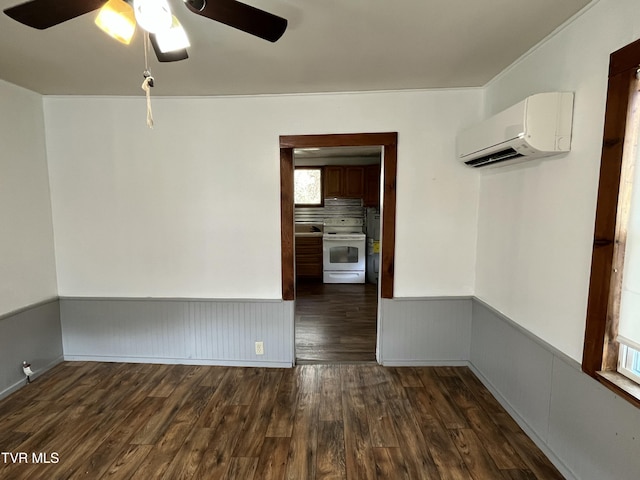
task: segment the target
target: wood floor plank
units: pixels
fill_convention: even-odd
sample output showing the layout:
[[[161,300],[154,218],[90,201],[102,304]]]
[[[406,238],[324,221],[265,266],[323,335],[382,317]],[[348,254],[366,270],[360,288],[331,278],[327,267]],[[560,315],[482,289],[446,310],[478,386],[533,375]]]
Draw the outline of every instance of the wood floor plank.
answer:
[[[458,377],[458,371],[462,368],[467,368],[465,367],[440,366],[436,367],[433,367],[434,372],[441,378],[454,377]]]
[[[428,448],[435,463],[438,471],[443,480],[470,480],[471,476],[455,445],[434,409],[424,388],[407,388],[406,392]]]
[[[527,465],[523,461],[504,435],[499,427],[493,422],[483,410],[478,407],[464,409],[464,413],[471,427],[482,442],[484,447],[487,451],[499,469],[504,470],[526,469]]]
[[[478,403],[473,393],[459,377],[455,374],[450,376],[445,376],[439,375],[439,381],[448,394],[448,396],[458,408],[461,413],[463,413],[465,409],[474,408],[478,407]]]
[[[54,382],[45,390],[41,389],[37,397],[41,400],[48,400],[55,401],[64,395],[67,390],[74,387],[80,380],[84,376],[89,374],[92,369],[96,368],[100,364],[87,363],[77,368],[68,368],[64,369],[64,375],[59,375],[59,382]]]
[[[230,369],[223,367],[214,367],[216,366],[206,368],[205,373],[203,377],[200,382],[200,386],[205,387],[210,387],[217,388],[223,379],[228,373]]]
[[[318,434],[318,423],[319,403],[317,366],[301,366],[298,370],[298,395],[296,401],[295,423],[292,431],[285,480],[295,480],[305,478],[315,478],[316,470],[316,461]]]
[[[402,387],[423,387],[423,385],[420,377],[414,368],[408,367],[399,367],[392,369],[397,376],[401,383]]]
[[[173,420],[173,423],[182,423],[191,425],[195,423],[201,416],[215,392],[215,387],[211,386],[195,386],[192,390],[176,414]]]
[[[344,428],[342,420],[319,421],[318,440],[316,470],[315,480],[346,480],[346,470],[345,449]]]
[[[247,480],[253,478],[257,467],[258,458],[252,457],[232,457],[228,470],[224,478],[226,480]]]
[[[155,397],[168,397],[182,380],[189,370],[194,371],[193,367],[182,365],[168,365],[167,372],[154,387],[149,393],[148,396]]]
[[[491,416],[504,412],[504,409],[496,399],[482,383],[473,373],[469,368],[463,368],[456,371],[458,376],[469,390],[483,409]]]
[[[129,446],[129,440],[153,414],[155,410],[162,405],[165,399],[157,397],[148,397],[143,401],[120,423],[109,434],[98,446],[94,444],[92,449],[84,449],[84,459],[74,470],[69,478],[74,479],[97,479],[103,476],[122,452],[127,450]]]
[[[39,430],[62,411],[66,408],[58,405],[54,401],[33,401],[26,407],[19,410],[15,410],[14,414],[8,416],[0,424],[0,441],[2,441],[2,436],[4,432],[9,432],[14,431],[19,432],[32,433]]]
[[[214,427],[220,420],[224,414],[226,408],[230,405],[229,400],[235,391],[234,380],[236,374],[234,369],[229,369],[226,374],[221,380],[218,386],[204,408],[196,424],[197,426],[206,427]]]
[[[418,368],[418,374],[425,389],[429,396],[431,404],[441,419],[445,427],[449,429],[453,429],[468,428],[468,423],[462,414],[452,400],[438,377],[433,370],[426,368]]]
[[[17,447],[27,439],[30,435],[30,433],[7,430],[7,431],[0,433],[0,445],[3,452],[12,452],[17,451]]]
[[[164,398],[164,401],[160,407],[148,420],[129,442],[133,444],[155,444],[157,440],[169,427],[183,406],[196,391],[195,387],[204,373],[203,367],[190,367],[187,371],[183,368],[169,371],[173,372],[172,379],[167,380],[166,376],[160,381],[164,388],[150,391],[149,398]],[[173,383],[176,378],[180,378],[180,383]]]
[[[508,432],[507,439],[514,449],[520,456],[529,469],[535,474],[537,478],[542,478],[551,480],[562,479],[563,477],[555,467],[544,455],[537,447],[533,441],[525,434],[515,421],[505,411],[494,414],[493,418],[504,432]]]
[[[165,480],[182,479],[187,480],[193,478],[196,471],[199,467],[203,457],[210,444],[214,441],[213,430],[209,428],[194,428],[183,443],[161,478]]]
[[[100,480],[129,480],[133,474],[143,460],[152,448],[150,445],[128,445],[118,456],[116,460],[111,465],[103,476],[100,477]]]
[[[114,408],[125,410],[135,408],[146,399],[148,398],[150,393],[156,388],[156,386],[168,372],[170,365],[157,365],[156,368],[143,368],[135,367],[127,374],[123,380],[123,385],[119,389],[121,392],[126,391],[125,395],[120,397],[118,402],[114,404]]]
[[[320,395],[319,416],[319,421],[331,421],[342,420],[343,415],[342,412],[341,391],[340,369],[328,365],[318,365]]]
[[[500,479],[504,478],[499,470],[491,458],[483,447],[481,440],[477,437],[474,431],[470,429],[452,429],[448,431],[473,478],[485,479]]]
[[[296,406],[296,401],[298,394],[297,374],[295,369],[287,369],[284,373],[279,385],[266,433],[267,437],[291,437],[295,418]]]
[[[466,367],[437,367],[387,368],[373,364],[333,364],[300,366],[290,369],[116,364],[63,363],[35,380],[31,385],[0,402],[0,447],[14,451],[59,453],[59,463],[0,464],[1,480],[133,478],[218,480],[228,478],[279,480],[449,479],[454,480],[555,480],[563,477],[522,430]],[[57,403],[51,392],[56,392],[64,404]]]
[[[393,394],[383,376],[379,375],[380,369],[368,366],[364,366],[359,369],[360,378],[363,388],[366,389],[367,394],[363,396],[367,415],[372,447],[398,447],[399,444],[394,424],[388,406],[388,398]]]
[[[86,448],[79,449],[77,445],[100,445],[122,422],[127,421],[130,412],[115,410],[94,415],[87,413],[87,417],[82,421],[74,424],[70,424],[68,430],[59,434],[44,448],[45,452],[56,452],[65,462],[61,465],[56,464],[42,465],[32,465],[33,477],[49,478],[54,477],[53,471],[58,471],[58,475],[64,478],[72,474],[76,466],[83,462]]]
[[[376,469],[376,478],[379,480],[411,480],[410,476],[403,457],[398,448],[389,448],[373,447],[373,453]]]
[[[192,429],[192,424],[188,423],[174,423],[162,436],[157,443],[145,458],[131,478],[146,478],[159,479],[163,477],[169,466],[182,446]]]
[[[437,480],[441,478],[437,467],[422,433],[416,414],[413,410],[407,396],[405,388],[399,380],[395,370],[390,369],[386,374],[396,393],[390,396],[389,409],[397,434],[399,447],[404,456],[406,467],[411,478],[429,480]]]
[[[235,448],[233,455],[235,457],[253,457],[258,458],[260,455],[260,451],[268,427],[283,371],[280,369],[265,369],[259,378],[257,389],[259,393],[252,404]],[[258,382],[258,377],[254,381]]]
[[[193,477],[194,479],[203,480],[213,480],[222,479],[229,468],[232,456],[238,437],[246,418],[248,406],[228,405],[222,410],[222,414],[218,419],[217,423],[212,430],[212,437],[215,441],[210,442],[202,457],[200,464]]]
[[[234,369],[236,374],[232,380],[234,387],[233,391],[228,400],[229,405],[250,405],[256,396],[261,382],[261,377],[264,375],[265,369],[257,368],[252,368],[247,367]]]
[[[263,442],[256,470],[253,477],[254,480],[280,480],[284,478],[286,471],[290,441],[290,437],[266,437]]]
[[[508,480],[535,480],[537,477],[529,470],[506,470],[502,472]]]
[[[59,412],[56,417],[43,426],[43,428],[34,433],[18,446],[18,451],[25,452],[36,452],[45,451],[57,438],[62,436],[67,431],[70,425],[74,425],[81,424],[88,409],[83,406],[75,406],[63,412]],[[66,421],[61,423],[60,419],[64,417]]]
[[[342,392],[345,453],[345,461],[347,477],[361,480],[376,479],[376,474],[367,414],[360,378],[356,366],[348,365],[342,367]]]

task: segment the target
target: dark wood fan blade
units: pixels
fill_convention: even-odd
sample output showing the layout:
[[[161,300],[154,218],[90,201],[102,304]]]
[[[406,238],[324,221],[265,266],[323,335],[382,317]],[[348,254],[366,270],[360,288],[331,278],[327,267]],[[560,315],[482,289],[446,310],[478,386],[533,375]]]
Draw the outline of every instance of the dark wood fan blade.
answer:
[[[273,42],[277,41],[283,34],[287,26],[287,20],[273,14],[239,2],[234,0],[200,0],[185,0],[187,6],[192,12],[222,23],[263,39]]]
[[[188,53],[186,49],[182,49],[169,52],[162,52],[159,47],[157,41],[155,34],[149,34],[149,37],[158,61],[163,62],[172,62],[177,61],[184,60],[188,58]]]
[[[107,0],[33,0],[28,2],[5,9],[4,13],[15,20],[25,25],[38,29],[46,29],[81,15],[100,8],[105,4]]]

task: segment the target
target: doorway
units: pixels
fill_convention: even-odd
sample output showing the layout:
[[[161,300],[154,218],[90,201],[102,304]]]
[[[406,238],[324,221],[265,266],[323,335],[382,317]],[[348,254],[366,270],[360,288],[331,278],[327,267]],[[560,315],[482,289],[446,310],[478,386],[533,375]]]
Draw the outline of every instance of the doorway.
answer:
[[[300,359],[315,362],[379,361],[378,306],[380,299],[393,297],[395,230],[395,193],[397,158],[397,133],[362,133],[352,134],[287,136],[280,137],[281,171],[282,296],[283,300],[295,300],[296,317],[306,316],[313,328],[308,329],[301,323],[295,336],[300,349],[297,355]],[[296,285],[295,260],[294,170],[295,166],[294,149],[321,149],[331,147],[378,147],[382,149],[381,174],[381,244],[378,284],[351,285],[347,284],[334,284]],[[371,318],[368,328],[361,320]],[[362,356],[363,348],[369,349],[368,356]],[[312,343],[313,336],[322,343]]]

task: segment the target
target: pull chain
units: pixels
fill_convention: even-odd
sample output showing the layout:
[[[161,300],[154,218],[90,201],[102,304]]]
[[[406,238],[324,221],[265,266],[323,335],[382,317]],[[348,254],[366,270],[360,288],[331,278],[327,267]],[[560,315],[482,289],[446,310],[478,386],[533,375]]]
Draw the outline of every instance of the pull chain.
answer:
[[[143,81],[141,87],[145,92],[146,96],[147,110],[147,117],[146,121],[149,128],[153,128],[154,123],[153,118],[151,106],[151,99],[150,90],[154,85],[154,79],[150,72],[148,65],[149,36],[150,35],[146,31],[143,36],[144,49],[145,69],[143,73],[144,80]]]

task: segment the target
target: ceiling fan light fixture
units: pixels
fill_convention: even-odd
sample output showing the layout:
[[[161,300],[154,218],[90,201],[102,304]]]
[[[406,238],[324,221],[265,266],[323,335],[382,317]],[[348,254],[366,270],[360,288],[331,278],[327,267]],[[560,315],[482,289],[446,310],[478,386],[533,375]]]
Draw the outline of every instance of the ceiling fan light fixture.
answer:
[[[95,20],[95,24],[106,33],[117,40],[125,44],[129,44],[134,34],[136,26],[136,21],[133,8],[122,0],[109,0],[100,10]]]
[[[201,12],[199,11],[203,11],[206,5],[206,0],[184,0],[185,4],[186,3],[190,6],[195,10]]]
[[[187,48],[191,46],[185,30],[175,16],[173,16],[173,20],[170,28],[156,33],[155,37],[159,48],[162,53],[166,53]]]
[[[133,0],[133,7],[136,19],[141,28],[151,33],[157,33],[171,28],[173,16],[167,0]]]

